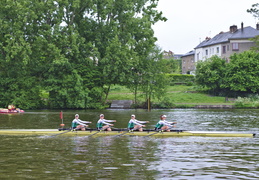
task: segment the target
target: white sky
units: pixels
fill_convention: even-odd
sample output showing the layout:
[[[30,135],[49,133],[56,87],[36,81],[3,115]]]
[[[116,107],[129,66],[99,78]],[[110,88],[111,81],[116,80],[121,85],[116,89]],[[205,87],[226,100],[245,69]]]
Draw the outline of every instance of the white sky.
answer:
[[[237,25],[240,29],[242,21],[244,23],[244,27],[249,26],[255,28],[258,21],[258,19],[255,19],[251,13],[247,13],[247,9],[251,8],[253,4],[258,3],[258,0],[159,0],[158,10],[163,12],[163,14],[168,20],[165,22],[159,22],[153,26],[154,32],[155,30],[155,35],[158,39],[157,43],[162,49],[167,51],[170,50],[176,54],[184,54],[192,50],[202,41],[207,37],[213,37],[222,31],[226,33],[231,25]]]

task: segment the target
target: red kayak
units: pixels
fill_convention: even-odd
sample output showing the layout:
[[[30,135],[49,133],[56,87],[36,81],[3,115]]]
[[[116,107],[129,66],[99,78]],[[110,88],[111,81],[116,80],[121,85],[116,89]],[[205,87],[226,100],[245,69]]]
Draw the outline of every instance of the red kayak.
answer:
[[[24,110],[17,109],[15,110],[9,110],[4,108],[0,108],[0,113],[24,113]]]

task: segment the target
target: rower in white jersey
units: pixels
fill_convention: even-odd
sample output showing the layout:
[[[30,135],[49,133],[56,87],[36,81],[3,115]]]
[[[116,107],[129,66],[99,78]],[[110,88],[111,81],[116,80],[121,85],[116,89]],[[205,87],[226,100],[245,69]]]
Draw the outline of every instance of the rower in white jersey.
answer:
[[[128,129],[130,130],[134,130],[143,131],[143,128],[141,128],[146,126],[142,124],[149,123],[149,121],[140,121],[136,119],[135,120],[135,115],[133,114],[132,113],[131,118],[128,124]]]
[[[111,127],[109,126],[113,126],[115,125],[108,123],[111,122],[116,122],[116,120],[108,120],[104,119],[104,115],[102,114],[101,113],[100,118],[97,123],[97,128],[98,130],[102,130],[111,131]]]
[[[79,115],[77,114],[76,113],[75,118],[72,122],[72,129],[75,129],[85,131],[85,128],[89,126],[85,124],[92,123],[89,121],[83,121],[79,119]]]
[[[172,127],[176,127],[173,125],[177,123],[175,122],[170,122],[165,120],[167,116],[165,115],[161,115],[160,117],[160,121],[156,124],[155,129],[156,130],[161,130],[170,132],[170,130]]]

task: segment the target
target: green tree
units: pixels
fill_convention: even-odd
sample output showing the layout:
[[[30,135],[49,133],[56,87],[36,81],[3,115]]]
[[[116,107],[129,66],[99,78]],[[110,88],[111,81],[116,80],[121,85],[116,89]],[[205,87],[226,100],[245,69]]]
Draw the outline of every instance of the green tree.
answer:
[[[40,90],[40,87],[37,83],[36,78],[30,76],[30,68],[28,65],[30,61],[30,56],[32,53],[32,49],[26,33],[28,20],[30,12],[29,2],[25,1],[1,1],[0,4],[1,9],[0,12],[0,29],[1,33],[0,38],[0,74],[1,78],[0,85],[0,98],[1,106],[6,106],[10,103],[12,103],[23,108],[35,107],[39,107],[40,103],[40,98],[39,94]]]
[[[156,46],[154,46],[153,50],[152,50],[147,58],[141,60],[141,64],[140,67],[142,68],[141,77],[141,81],[140,88],[144,93],[147,104],[147,107],[150,111],[151,105],[151,100],[152,98],[156,98],[160,99],[162,98],[166,91],[167,80],[164,69],[165,65],[165,61],[163,61],[162,57],[162,53],[160,48]]]
[[[255,18],[259,19],[259,3],[255,3],[257,4],[253,4],[252,7],[253,8],[247,9],[247,11],[248,13],[252,14]],[[259,36],[257,36],[253,38],[250,39],[255,42],[256,45],[252,47],[251,46],[251,50],[259,51]]]
[[[130,80],[132,75],[132,69],[136,69],[137,71],[140,59],[146,58],[149,52],[153,47],[156,40],[151,25],[161,20],[167,20],[162,15],[162,13],[155,10],[158,2],[157,0],[123,0],[119,1],[111,0],[97,0],[90,12],[85,5],[79,12],[79,18],[75,18],[76,23],[79,28],[79,32],[86,40],[90,40],[98,52],[98,64],[95,69],[100,77],[99,87],[102,88],[107,97],[109,92],[110,86],[114,84],[118,84],[122,85],[131,84]],[[86,3],[86,0],[82,0],[81,3]]]
[[[164,59],[164,60],[166,63],[165,68],[164,66],[166,73],[173,74],[180,74],[181,72],[181,60],[172,58],[168,59]]]
[[[1,94],[0,99],[3,106],[13,102],[21,102],[29,108],[41,107],[42,101],[42,92],[49,95],[49,100],[46,104],[52,108],[82,108],[91,107],[91,102],[95,108],[97,103],[104,102],[103,94],[108,94],[110,84],[119,84],[124,85],[129,82],[129,78],[132,74],[132,68],[138,67],[140,60],[148,57],[150,51],[153,47],[156,40],[151,26],[158,21],[163,20],[162,13],[156,10],[158,0],[123,0],[119,1],[113,0],[98,0],[94,1],[84,0],[56,0],[40,1],[32,0],[10,1],[4,0],[0,2],[0,28],[1,32],[0,39],[0,53]]]
[[[255,3],[257,4],[253,4],[252,7],[253,8],[247,9],[247,12],[252,14],[255,18],[259,18],[259,3]]]
[[[197,84],[203,87],[208,89],[211,93],[215,94],[219,94],[221,90],[221,86],[223,82],[224,75],[226,68],[226,61],[222,59],[217,56],[214,56],[204,61],[200,61],[197,63],[196,70],[196,75],[195,80]]]
[[[244,52],[239,54],[235,54],[230,57],[230,63],[226,65],[226,70],[224,79],[224,83],[221,88],[226,88],[233,92],[240,93],[240,94],[255,93],[259,93],[259,54],[258,52],[250,51],[246,51]]]

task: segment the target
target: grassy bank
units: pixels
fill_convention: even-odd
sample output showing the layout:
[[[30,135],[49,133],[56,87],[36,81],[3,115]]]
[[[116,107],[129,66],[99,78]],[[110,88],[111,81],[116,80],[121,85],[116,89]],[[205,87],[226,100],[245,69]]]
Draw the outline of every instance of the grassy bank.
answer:
[[[162,102],[170,103],[174,105],[174,107],[193,107],[197,105],[204,105],[202,104],[211,105],[216,105],[220,104],[227,105],[232,105],[235,103],[230,101],[225,102],[225,97],[219,97],[213,96],[195,91],[194,86],[177,85],[175,86],[169,86],[167,90],[167,94],[163,100],[153,99],[152,98],[152,103],[156,104],[157,103],[164,103]],[[128,89],[122,86],[117,86],[117,85],[112,87],[109,95],[108,98],[109,101],[116,100],[134,100],[134,94]],[[138,104],[140,102],[144,102],[143,92],[138,92],[137,97]]]

